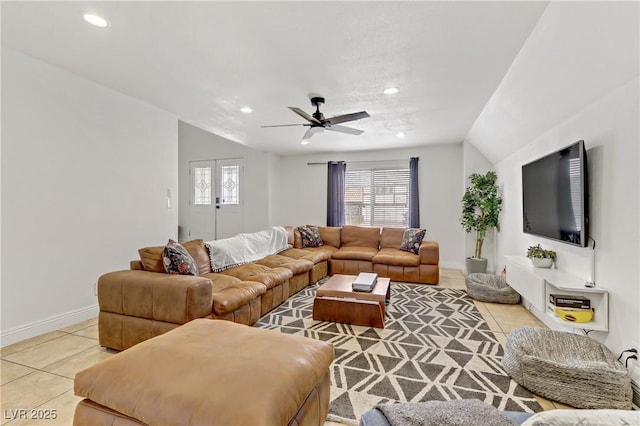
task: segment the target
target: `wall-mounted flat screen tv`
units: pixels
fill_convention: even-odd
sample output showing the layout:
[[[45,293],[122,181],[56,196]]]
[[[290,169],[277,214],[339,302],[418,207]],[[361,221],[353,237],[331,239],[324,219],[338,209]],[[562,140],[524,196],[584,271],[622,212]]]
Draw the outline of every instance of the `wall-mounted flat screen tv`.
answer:
[[[587,247],[588,231],[588,184],[586,151],[582,140],[522,166],[523,210],[523,232],[583,247]]]

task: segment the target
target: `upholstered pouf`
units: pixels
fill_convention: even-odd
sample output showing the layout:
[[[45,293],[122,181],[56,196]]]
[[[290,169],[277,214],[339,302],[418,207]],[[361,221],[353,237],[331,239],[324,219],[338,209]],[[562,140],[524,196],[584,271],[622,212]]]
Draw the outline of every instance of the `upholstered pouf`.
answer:
[[[632,409],[632,392],[630,378],[626,369],[605,346],[587,336],[535,327],[523,327],[514,330],[507,336],[505,352],[502,363],[504,369],[516,382],[536,394],[577,408],[598,409]]]
[[[74,382],[74,394],[87,398],[79,402],[74,415],[74,425],[260,425],[323,425],[328,412],[330,379],[328,370],[334,355],[332,344],[303,337],[255,328],[222,320],[196,319],[171,331],[136,345],[76,374]]]
[[[496,303],[511,304],[517,304],[520,300],[520,295],[508,285],[504,279],[497,275],[480,273],[472,273],[467,276],[465,281],[468,295],[472,298],[479,301]]]

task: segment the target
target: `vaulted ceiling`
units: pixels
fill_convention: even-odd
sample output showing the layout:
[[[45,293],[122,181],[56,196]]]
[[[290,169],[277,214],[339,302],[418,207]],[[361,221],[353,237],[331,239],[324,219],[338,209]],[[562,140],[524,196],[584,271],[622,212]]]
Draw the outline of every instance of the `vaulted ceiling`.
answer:
[[[582,54],[600,61],[597,49],[610,47],[611,39],[566,56],[564,51],[583,41],[567,31],[566,8],[582,6],[571,1],[565,6],[537,2],[80,2],[2,2],[2,46],[15,49],[175,114],[179,119],[253,148],[285,154],[326,151],[347,151],[396,148],[470,140],[494,162],[502,158],[521,128],[509,128],[508,141],[496,141],[488,128],[503,124],[500,117],[513,112],[509,103],[519,96],[529,97],[528,84],[548,97],[556,87],[547,88],[538,75],[559,66],[563,82],[571,71],[564,63],[574,60],[585,66]],[[347,124],[365,131],[360,137],[331,132],[315,135],[307,146],[299,144],[307,127],[261,128],[265,125],[305,122],[286,107],[295,106],[312,113],[309,97],[316,94],[327,98],[322,110],[326,116],[366,110],[372,117]],[[627,59],[622,59],[634,45],[624,41],[622,48],[604,56],[620,70],[612,75],[600,68],[586,77],[607,80],[579,101],[592,98],[635,72]],[[564,101],[547,121],[544,111],[533,125],[537,132],[576,106]],[[627,39],[633,30],[609,28],[620,13],[604,17],[597,31],[614,30],[614,39]],[[100,14],[111,23],[107,28],[93,27],[82,19],[84,13]],[[529,114],[541,107],[538,100],[517,111]],[[401,89],[394,95],[382,94],[387,86]],[[637,24],[637,16],[626,19],[620,26]],[[570,92],[581,93],[583,81]],[[254,110],[250,113],[240,112],[246,106]]]

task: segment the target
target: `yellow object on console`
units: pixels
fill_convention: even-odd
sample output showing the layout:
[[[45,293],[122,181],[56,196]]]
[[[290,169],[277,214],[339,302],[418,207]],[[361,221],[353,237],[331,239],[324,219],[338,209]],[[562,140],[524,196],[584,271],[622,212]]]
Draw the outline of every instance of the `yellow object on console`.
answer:
[[[589,322],[593,319],[594,311],[593,309],[576,309],[556,307],[555,312],[559,317],[566,321],[580,323],[584,323]]]

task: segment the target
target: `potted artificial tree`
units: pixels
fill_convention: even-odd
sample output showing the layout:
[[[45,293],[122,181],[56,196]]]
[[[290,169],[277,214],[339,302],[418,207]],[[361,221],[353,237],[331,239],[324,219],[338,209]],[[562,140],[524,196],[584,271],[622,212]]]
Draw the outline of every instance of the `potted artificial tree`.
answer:
[[[495,227],[499,232],[499,215],[501,211],[502,200],[498,193],[498,188],[496,184],[497,175],[494,171],[489,171],[484,175],[475,173],[470,176],[471,185],[467,187],[462,199],[462,214],[460,222],[466,233],[476,232],[476,239],[474,255],[466,259],[467,273],[485,273],[487,266],[487,259],[482,257],[482,249],[485,237],[488,230]]]

